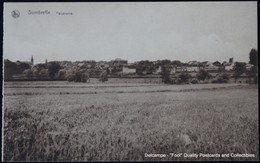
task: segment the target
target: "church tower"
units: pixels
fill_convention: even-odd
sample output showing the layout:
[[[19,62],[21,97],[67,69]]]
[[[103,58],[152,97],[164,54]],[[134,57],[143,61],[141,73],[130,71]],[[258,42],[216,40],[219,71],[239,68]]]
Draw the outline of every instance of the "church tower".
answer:
[[[229,63],[233,63],[233,57],[229,59]]]
[[[33,65],[34,64],[34,60],[32,55],[31,60],[31,64]]]

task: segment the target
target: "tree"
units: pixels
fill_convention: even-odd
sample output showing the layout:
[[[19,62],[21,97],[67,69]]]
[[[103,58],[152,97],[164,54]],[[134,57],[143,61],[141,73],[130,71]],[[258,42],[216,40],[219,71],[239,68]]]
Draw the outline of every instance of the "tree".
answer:
[[[175,61],[172,61],[172,64],[176,66],[182,66],[182,65],[181,61],[177,60],[173,60]]]
[[[229,80],[230,77],[229,74],[224,73],[219,75],[221,76],[219,77],[223,77],[221,78],[225,81],[224,82]]]
[[[256,68],[257,67],[253,66],[248,70],[247,69],[245,73],[247,74],[248,78],[248,82],[251,83],[251,79],[253,75],[254,78],[256,73]]]
[[[111,69],[107,68],[106,69],[107,74],[110,74],[110,70]]]
[[[81,82],[89,82],[90,78],[90,76],[88,72],[84,72],[86,73],[82,73],[81,76]]]
[[[69,72],[67,76],[66,74],[67,78],[67,79],[70,83],[71,81],[78,82],[89,82],[90,75],[88,71],[83,71],[82,69],[80,70],[76,70],[72,72]]]
[[[220,73],[222,74],[218,74],[217,77],[212,80],[212,83],[227,83],[230,77],[229,75],[225,73]]]
[[[56,76],[54,75],[57,74],[61,68],[60,64],[57,62],[50,62],[48,66],[48,73],[51,79],[52,79]]]
[[[17,69],[17,65],[13,62],[8,60],[4,60],[4,79],[8,79],[12,77],[12,75],[14,75],[15,74]]]
[[[216,66],[221,66],[221,63],[218,61],[217,61],[212,64]]]
[[[188,84],[191,77],[191,75],[187,73],[185,73],[181,72],[183,73],[179,74],[178,78],[178,82]]]
[[[106,72],[102,72],[100,76],[100,79],[98,79],[102,82],[108,81],[107,74]]]
[[[211,76],[208,72],[204,70],[200,70],[198,74],[196,75],[198,80],[201,81],[201,79],[204,83],[205,79],[207,79],[211,78]]]
[[[163,83],[167,84],[171,83],[171,79],[170,74],[169,68],[168,70],[165,66],[162,66],[161,75]]]
[[[30,79],[32,78],[33,74],[31,70],[30,69],[26,69],[26,71],[25,69],[23,73],[26,75],[27,79],[31,80]]]
[[[251,64],[255,66],[259,65],[258,64],[258,51],[255,49],[251,49],[251,50],[249,54],[249,64]]]
[[[251,66],[250,72],[254,77],[254,82],[257,83],[257,75],[258,71],[257,73],[258,67],[258,51],[255,49],[251,49],[250,53],[249,54],[249,64],[252,64],[253,66],[252,68]]]
[[[235,62],[234,69],[234,74],[233,75],[235,79],[235,84],[236,82],[239,76],[240,77],[245,71],[246,73],[246,63],[240,62]]]
[[[24,70],[30,69],[32,67],[30,65],[26,63],[20,62],[21,63],[17,65],[17,69],[16,72],[17,74],[21,74]]]
[[[152,74],[152,73],[154,70],[154,66],[153,62],[151,62],[147,60],[143,61],[140,61],[137,65],[137,69],[136,71],[138,75],[143,75],[144,73],[147,74]]]
[[[38,77],[41,79],[47,79],[48,77],[48,69],[40,69],[38,72]]]
[[[65,78],[66,71],[64,69],[60,69],[58,72],[58,78],[63,79]]]

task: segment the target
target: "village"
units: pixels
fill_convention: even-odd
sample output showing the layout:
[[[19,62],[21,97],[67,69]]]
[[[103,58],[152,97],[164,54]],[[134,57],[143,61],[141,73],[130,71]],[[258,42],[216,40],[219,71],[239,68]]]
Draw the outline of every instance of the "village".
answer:
[[[103,74],[105,74],[107,78],[151,78],[149,79],[157,78],[155,79],[161,78],[163,69],[166,71],[171,78],[177,78],[180,74],[184,73],[188,74],[190,78],[197,78],[199,71],[207,72],[208,76],[206,76],[212,80],[209,81],[217,83],[214,79],[218,81],[217,77],[222,75],[229,76],[228,80],[233,77],[234,78],[239,78],[239,83],[248,83],[251,78],[252,74],[250,74],[253,65],[245,62],[238,62],[234,62],[234,58],[231,58],[227,61],[222,62],[217,61],[213,62],[205,61],[201,62],[197,61],[191,61],[184,63],[178,60],[163,60],[151,61],[145,60],[130,63],[126,60],[119,58],[109,61],[96,61],[92,60],[76,61],[75,62],[69,61],[52,61],[48,62],[46,58],[45,63],[34,64],[34,60],[32,55],[31,61],[19,61],[13,62],[6,59],[4,60],[5,64],[5,80],[17,80],[15,81],[24,80],[73,80],[76,78],[70,79],[71,76],[86,74],[88,78],[99,78]],[[237,63],[243,66],[242,67],[239,73],[234,74],[234,68]],[[87,81],[80,79],[83,77],[80,77],[79,81]],[[198,83],[196,80],[192,83]],[[151,79],[150,82],[154,82]],[[236,83],[237,79],[235,79]]]

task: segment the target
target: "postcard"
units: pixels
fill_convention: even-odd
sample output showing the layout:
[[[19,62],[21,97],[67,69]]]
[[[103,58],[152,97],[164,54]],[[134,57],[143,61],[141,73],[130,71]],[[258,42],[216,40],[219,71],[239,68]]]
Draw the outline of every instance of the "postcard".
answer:
[[[45,161],[50,162],[95,161],[259,161],[258,53],[257,2],[232,1],[232,2],[39,2],[5,2],[3,14],[3,45],[2,154],[2,161]]]

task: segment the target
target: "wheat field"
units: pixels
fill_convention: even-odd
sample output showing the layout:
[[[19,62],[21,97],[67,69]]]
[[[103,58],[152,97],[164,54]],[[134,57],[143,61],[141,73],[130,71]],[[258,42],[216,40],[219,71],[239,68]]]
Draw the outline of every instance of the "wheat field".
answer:
[[[63,83],[56,84],[50,83],[11,83],[5,83],[4,96],[4,138],[3,157],[4,161],[119,161],[186,160],[259,160],[258,153],[259,140],[258,121],[258,87],[254,85],[218,84],[176,85],[144,84],[104,84],[92,85],[84,84],[80,85]],[[246,154],[254,154],[256,157],[228,157],[224,158],[214,157],[170,157],[174,153],[189,153],[228,154],[233,153]],[[166,154],[168,157],[146,157],[146,154]]]

